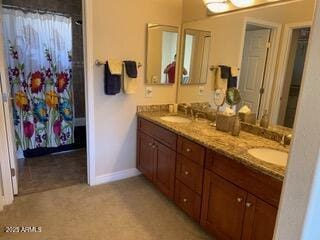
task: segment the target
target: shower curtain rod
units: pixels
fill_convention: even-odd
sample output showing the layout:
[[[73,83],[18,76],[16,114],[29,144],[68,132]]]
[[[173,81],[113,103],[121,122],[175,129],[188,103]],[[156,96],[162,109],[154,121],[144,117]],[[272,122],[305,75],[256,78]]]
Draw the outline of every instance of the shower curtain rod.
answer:
[[[53,11],[37,9],[33,9],[28,7],[23,7],[11,5],[2,4],[3,9],[4,8],[16,10],[20,10],[24,12],[29,12],[33,13],[46,14],[57,15],[67,17],[71,17],[71,14],[62,13]]]

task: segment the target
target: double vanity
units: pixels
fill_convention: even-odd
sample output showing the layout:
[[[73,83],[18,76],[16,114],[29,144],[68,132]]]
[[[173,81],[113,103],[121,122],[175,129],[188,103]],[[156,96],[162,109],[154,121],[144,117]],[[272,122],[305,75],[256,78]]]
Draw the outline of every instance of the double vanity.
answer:
[[[197,120],[187,117],[180,113],[174,115],[164,111],[157,111],[145,112],[138,112],[137,147],[137,166],[144,176],[150,180],[156,187],[192,218],[217,239],[256,239],[263,240],[272,239],[285,169],[288,148],[275,141],[243,131],[242,130],[239,137],[234,137],[227,133],[218,131],[206,120]]]

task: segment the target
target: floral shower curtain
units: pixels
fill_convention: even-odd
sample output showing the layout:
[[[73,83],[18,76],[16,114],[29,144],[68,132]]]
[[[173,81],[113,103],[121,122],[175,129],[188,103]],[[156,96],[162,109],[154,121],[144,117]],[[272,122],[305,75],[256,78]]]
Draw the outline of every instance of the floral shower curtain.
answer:
[[[72,42],[71,19],[63,16],[49,14],[29,13],[18,10],[7,9],[3,9],[4,38],[12,97],[14,98],[13,109],[13,114],[17,146],[24,150],[42,147],[55,147],[73,143],[73,100],[71,56]]]

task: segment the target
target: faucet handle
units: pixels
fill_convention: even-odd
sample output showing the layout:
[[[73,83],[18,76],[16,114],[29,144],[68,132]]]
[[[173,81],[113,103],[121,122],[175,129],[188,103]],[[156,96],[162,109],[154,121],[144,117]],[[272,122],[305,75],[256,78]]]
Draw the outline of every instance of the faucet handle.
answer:
[[[285,139],[286,135],[284,134],[283,133],[282,138],[280,144],[283,146],[285,146]]]

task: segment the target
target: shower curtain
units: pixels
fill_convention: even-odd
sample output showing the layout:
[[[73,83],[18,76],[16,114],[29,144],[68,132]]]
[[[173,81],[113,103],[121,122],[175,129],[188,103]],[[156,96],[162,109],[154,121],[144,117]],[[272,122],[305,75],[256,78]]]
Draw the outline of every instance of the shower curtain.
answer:
[[[10,85],[13,99],[13,115],[17,147],[24,150],[42,147],[56,147],[73,143],[73,100],[72,77],[72,61],[71,57],[72,41],[71,18],[58,15],[26,12],[19,10],[7,9],[3,9],[4,38]]]

